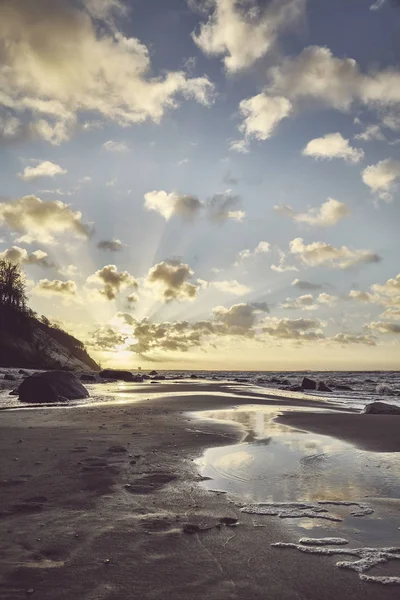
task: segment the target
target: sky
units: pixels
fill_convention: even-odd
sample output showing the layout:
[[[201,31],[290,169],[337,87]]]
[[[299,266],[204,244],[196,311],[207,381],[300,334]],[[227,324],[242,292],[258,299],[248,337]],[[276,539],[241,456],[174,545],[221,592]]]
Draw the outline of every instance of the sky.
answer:
[[[322,369],[368,370],[400,368],[400,351],[400,2],[393,0],[53,0],[0,0],[0,258],[19,263],[25,273],[30,306],[81,339],[100,365],[120,368],[277,370]]]

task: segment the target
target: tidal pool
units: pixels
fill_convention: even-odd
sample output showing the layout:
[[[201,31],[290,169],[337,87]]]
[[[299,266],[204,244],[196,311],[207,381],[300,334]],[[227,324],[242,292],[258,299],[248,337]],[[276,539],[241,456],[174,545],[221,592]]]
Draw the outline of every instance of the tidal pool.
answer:
[[[197,463],[202,476],[207,479],[202,483],[207,489],[226,492],[243,505],[255,505],[265,503],[316,503],[325,501],[344,502],[354,501],[366,505],[374,505],[373,515],[366,517],[352,516],[349,507],[342,505],[325,506],[340,519],[340,523],[326,522],[319,518],[296,519],[296,528],[309,529],[342,527],[344,523],[367,540],[384,538],[399,542],[400,511],[400,462],[397,453],[377,453],[360,450],[350,444],[331,437],[301,431],[273,421],[280,412],[276,407],[252,405],[228,410],[207,411],[196,414],[198,418],[235,423],[243,429],[243,437],[240,443],[207,449]],[[379,512],[374,508],[379,503]],[[293,519],[284,519],[292,524]]]

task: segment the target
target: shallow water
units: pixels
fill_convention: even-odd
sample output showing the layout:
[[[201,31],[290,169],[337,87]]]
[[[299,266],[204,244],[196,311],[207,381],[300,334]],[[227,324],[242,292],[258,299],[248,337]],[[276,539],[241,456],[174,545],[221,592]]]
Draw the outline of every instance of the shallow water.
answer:
[[[276,407],[254,405],[228,410],[208,411],[197,414],[201,418],[234,422],[243,427],[246,432],[244,439],[240,444],[207,449],[199,463],[203,475],[212,478],[206,486],[237,494],[247,502],[283,502],[323,500],[347,500],[374,497],[400,498],[400,462],[397,453],[373,453],[359,450],[349,444],[331,437],[297,430],[274,421],[277,412]]]
[[[278,413],[276,407],[254,405],[227,410],[209,411],[197,413],[197,418],[235,423],[243,429],[243,440],[237,444],[207,449],[197,463],[202,476],[209,479],[202,484],[209,490],[226,492],[239,505],[261,505],[265,503],[311,503],[318,507],[320,501],[352,501],[374,508],[372,515],[361,517],[351,516],[351,507],[336,505],[322,505],[338,522],[325,521],[320,518],[308,518],[284,519],[286,526],[302,534],[312,529],[312,536],[326,535],[327,529],[338,532],[345,530],[347,535],[365,543],[387,542],[400,544],[400,463],[398,453],[376,453],[359,450],[350,444],[328,436],[301,431],[273,421]],[[269,519],[279,517],[254,514],[255,526],[265,526]]]

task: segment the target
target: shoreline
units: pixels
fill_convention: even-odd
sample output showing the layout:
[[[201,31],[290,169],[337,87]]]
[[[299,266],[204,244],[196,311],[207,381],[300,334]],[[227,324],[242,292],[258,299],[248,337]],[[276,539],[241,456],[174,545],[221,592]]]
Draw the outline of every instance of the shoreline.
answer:
[[[309,556],[299,553],[281,555],[270,545],[275,541],[293,542],[292,533],[278,520],[258,518],[266,527],[255,527],[255,515],[244,514],[223,494],[209,492],[203,488],[194,462],[206,448],[238,442],[241,434],[236,426],[201,422],[201,431],[188,412],[260,403],[260,396],[218,395],[218,384],[201,394],[195,381],[191,386],[193,395],[173,395],[165,384],[163,397],[118,405],[99,404],[68,408],[3,411],[1,415],[0,538],[0,596],[10,600],[23,597],[27,590],[34,590],[33,597],[42,600],[69,600],[74,597],[84,600],[163,600],[172,596],[177,600],[199,600],[206,596],[211,600],[263,600],[267,597],[294,600],[300,596],[312,600],[321,599],[321,587],[325,600],[337,600],[338,594],[375,600],[377,591],[384,599],[394,600],[399,592],[396,587],[361,584],[355,574],[334,568],[334,559]],[[237,527],[228,527],[220,520],[226,517],[240,520]],[[275,402],[266,396],[263,403],[282,408],[285,400]],[[201,530],[191,535],[184,532],[185,525],[197,526]],[[318,574],[310,575],[314,559],[318,564]],[[332,410],[326,403],[321,407]]]

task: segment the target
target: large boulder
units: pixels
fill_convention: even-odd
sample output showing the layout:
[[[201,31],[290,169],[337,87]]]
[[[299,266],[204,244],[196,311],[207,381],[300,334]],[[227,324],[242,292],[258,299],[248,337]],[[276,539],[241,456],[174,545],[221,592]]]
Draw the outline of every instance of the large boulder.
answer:
[[[303,390],[316,390],[317,388],[317,382],[313,380],[306,377],[304,377],[302,382],[301,386]]]
[[[153,370],[149,372],[149,376],[152,377],[153,377],[159,374],[158,373],[158,372],[154,370]]]
[[[110,379],[121,380],[130,382],[134,381],[134,378],[132,372],[124,370],[105,369],[99,373],[99,376],[104,379]]]
[[[400,415],[400,406],[390,404],[383,402],[376,401],[365,406],[361,413],[368,414],[387,414]]]
[[[64,371],[48,371],[50,372],[37,373],[25,379],[18,388],[19,400],[23,402],[44,403],[80,399],[89,397],[89,393],[79,380],[73,373]]]
[[[328,392],[332,392],[332,389],[327,386],[323,381],[319,381],[317,385],[317,391]]]

